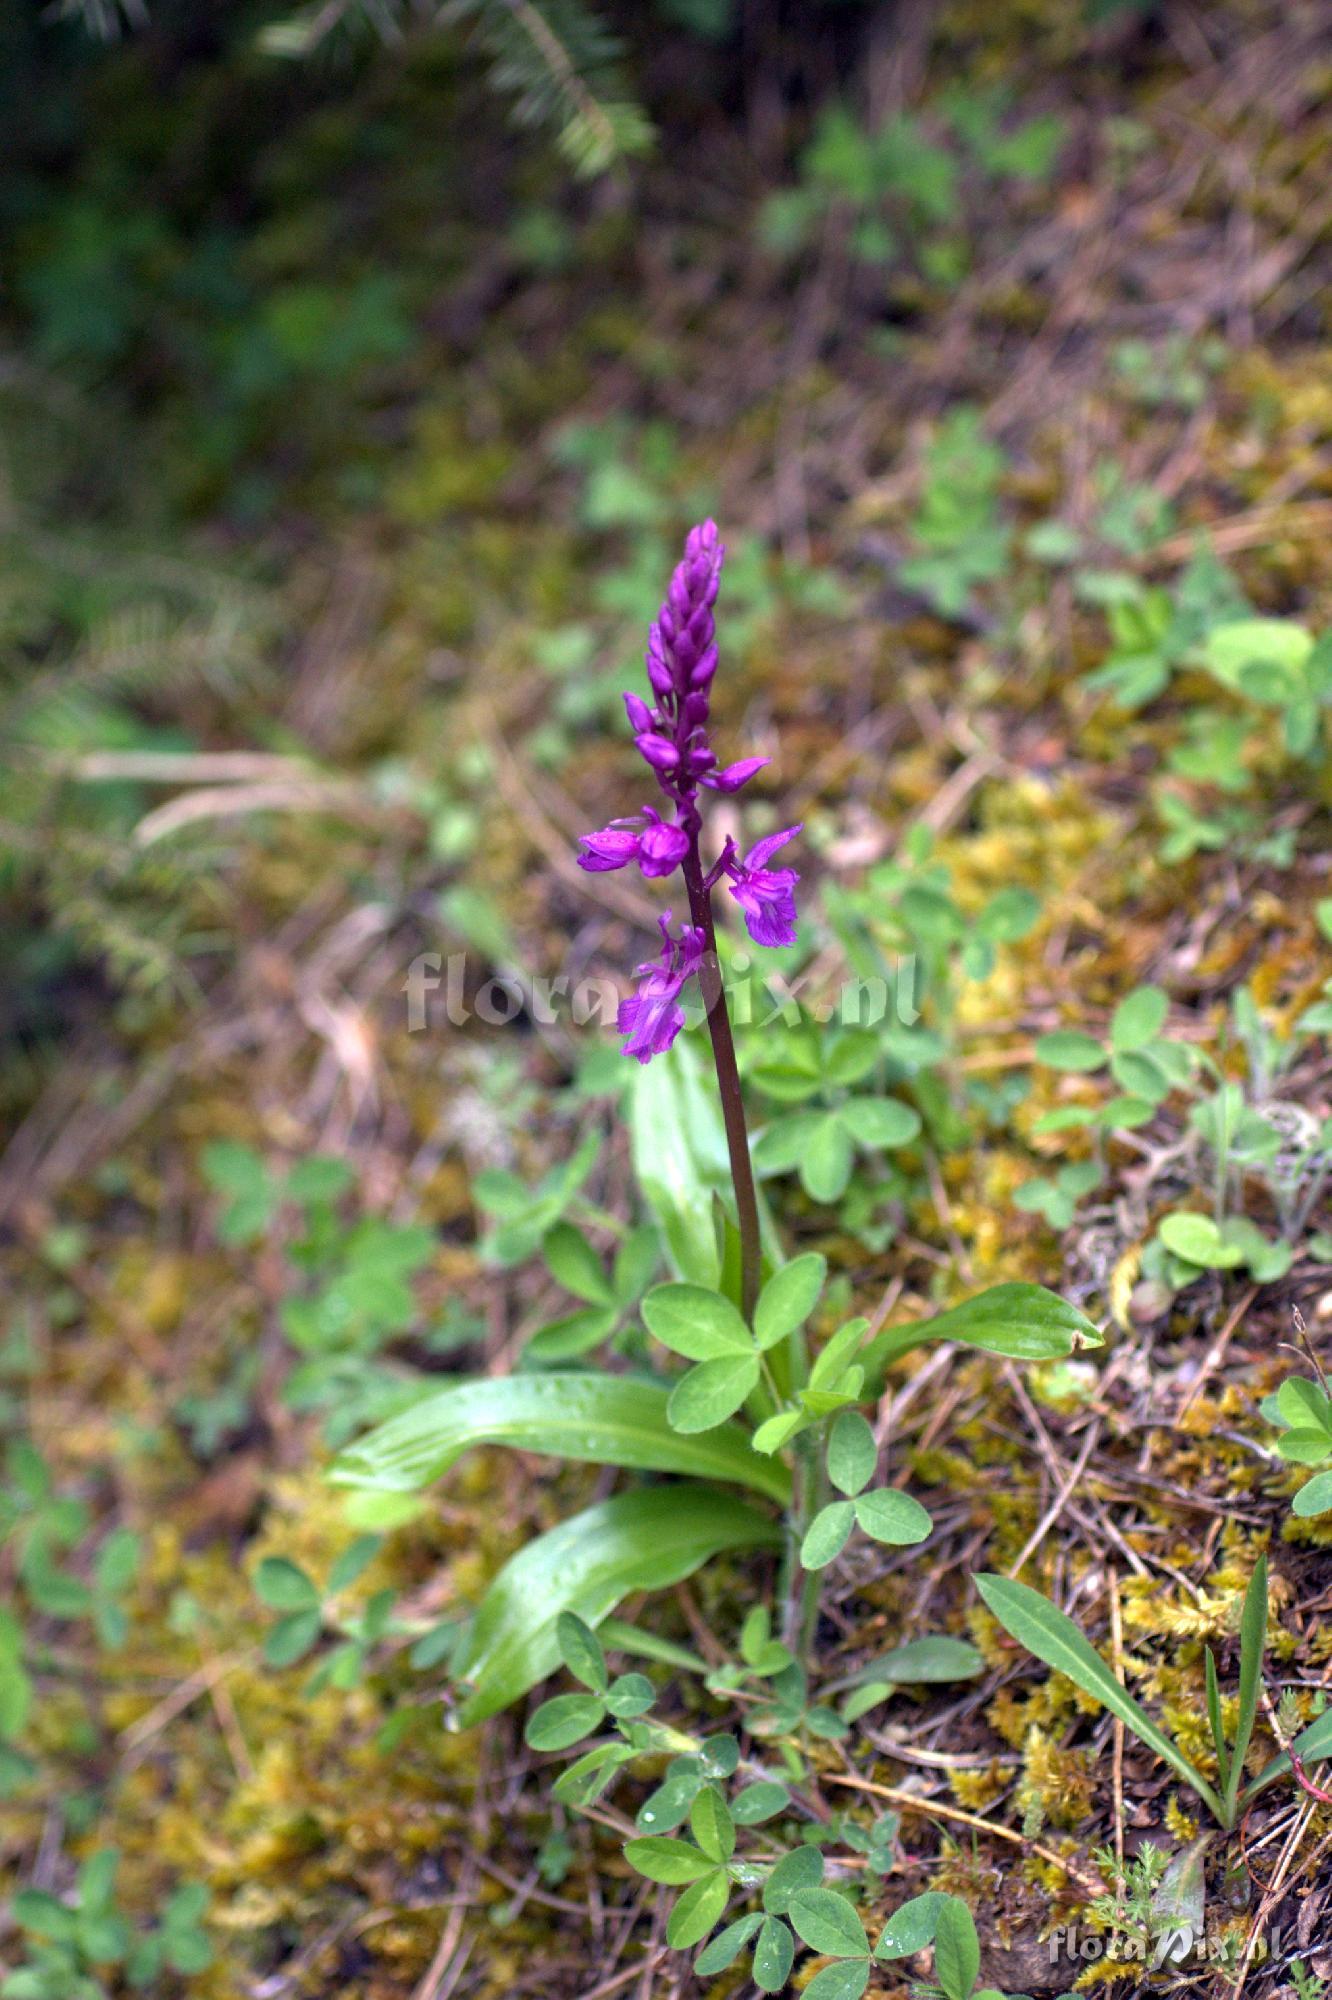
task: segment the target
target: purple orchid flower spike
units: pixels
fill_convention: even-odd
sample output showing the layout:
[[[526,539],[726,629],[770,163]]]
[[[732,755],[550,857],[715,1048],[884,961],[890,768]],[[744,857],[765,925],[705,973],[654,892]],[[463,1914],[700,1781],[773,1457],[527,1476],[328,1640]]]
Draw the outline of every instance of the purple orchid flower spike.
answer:
[[[584,851],[577,858],[579,866],[592,873],[613,871],[636,862],[645,877],[656,878],[668,876],[680,865],[688,851],[688,837],[680,826],[664,823],[653,809],[647,808],[635,818],[616,820],[603,829],[579,837]]]
[[[793,891],[800,876],[791,868],[769,869],[768,857],[802,831],[802,822],[758,840],[741,862],[724,855],[719,865],[723,874],[729,878],[728,891],[741,907],[750,937],[759,945],[774,948],[795,943],[797,915]]]
[[[623,1051],[644,1063],[670,1048],[686,1020],[679,1002],[681,991],[698,969],[705,950],[704,931],[692,925],[682,925],[677,939],[670,934],[671,911],[667,910],[658,919],[663,943],[659,958],[642,963],[636,970],[642,982],[638,992],[621,1003],[617,1019],[619,1030],[628,1036]]]
[[[724,878],[754,942],[767,947],[787,946],[796,940],[795,869],[767,867],[768,859],[802,829],[798,824],[759,840],[741,860],[731,840],[706,874],[700,851],[700,789],[734,796],[769,762],[750,756],[720,767],[709,737],[710,690],[718,665],[714,612],[725,554],[716,525],[709,519],[691,529],[648,641],[645,664],[652,701],[630,691],[623,696],[635,743],[667,803],[670,817],[649,808],[580,837],[579,865],[591,874],[637,865],[644,877],[657,880],[682,869],[690,907],[690,921],[672,938],[668,914],[660,919],[662,954],[638,967],[639,989],[619,1007],[618,1025],[626,1035],[623,1052],[644,1063],[671,1047],[685,1021],[680,997],[691,978],[698,977],[710,1032],[726,1129],[741,1240],[742,1310],[752,1314],[760,1267],[758,1214],[730,1022],[716,952],[712,892]]]

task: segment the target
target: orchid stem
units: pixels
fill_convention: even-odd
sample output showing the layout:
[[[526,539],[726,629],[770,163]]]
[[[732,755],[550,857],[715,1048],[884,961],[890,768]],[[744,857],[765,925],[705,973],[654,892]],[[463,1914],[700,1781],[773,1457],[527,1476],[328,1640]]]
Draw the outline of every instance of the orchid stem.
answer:
[[[741,1310],[746,1322],[751,1322],[758,1296],[761,1265],[760,1225],[742,1093],[730,1020],[717,951],[710,891],[704,880],[696,823],[690,830],[690,849],[682,864],[693,924],[704,934],[704,952],[698,975],[710,1034],[734,1189],[741,1255]]]

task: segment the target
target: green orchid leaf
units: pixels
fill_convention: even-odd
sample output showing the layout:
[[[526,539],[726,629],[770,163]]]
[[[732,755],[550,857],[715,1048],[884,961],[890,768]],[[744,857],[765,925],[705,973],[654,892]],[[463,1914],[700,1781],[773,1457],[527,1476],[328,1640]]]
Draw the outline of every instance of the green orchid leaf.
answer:
[[[715,1089],[688,1037],[682,1035],[670,1050],[646,1064],[632,1065],[628,1101],[634,1175],[658,1227],[667,1263],[678,1278],[714,1287],[722,1274],[716,1215],[717,1202],[729,1213],[734,1201],[728,1151]],[[765,1255],[775,1264],[783,1257],[770,1212],[760,1195],[759,1210]]]
[[[909,1642],[871,1660],[855,1675],[855,1683],[872,1680],[901,1684],[945,1683],[977,1677],[984,1669],[983,1657],[973,1644],[944,1635],[929,1635]]]
[[[667,1417],[669,1393],[664,1386],[627,1377],[553,1372],[481,1379],[434,1392],[352,1445],[336,1459],[328,1475],[334,1484],[398,1492],[414,1491],[441,1476],[467,1449],[490,1443],[580,1461],[742,1483],[784,1504],[791,1490],[787,1468],[755,1453],[738,1425],[715,1431],[696,1442],[671,1430]]]
[[[1230,1752],[1228,1777],[1224,1791],[1229,1823],[1233,1823],[1244,1766],[1256,1718],[1261,1691],[1263,1654],[1265,1649],[1268,1608],[1268,1572],[1266,1555],[1260,1555],[1245,1596],[1240,1625],[1240,1677],[1238,1711],[1234,1739]]]
[[[721,1550],[771,1547],[780,1543],[780,1530],[770,1518],[712,1486],[683,1482],[623,1493],[592,1506],[530,1542],[511,1558],[492,1582],[452,1662],[456,1678],[473,1686],[457,1713],[458,1726],[467,1727],[504,1708],[553,1671],[559,1660],[557,1625],[560,1613],[570,1610],[594,1627],[631,1591],[661,1589],[684,1578]]]

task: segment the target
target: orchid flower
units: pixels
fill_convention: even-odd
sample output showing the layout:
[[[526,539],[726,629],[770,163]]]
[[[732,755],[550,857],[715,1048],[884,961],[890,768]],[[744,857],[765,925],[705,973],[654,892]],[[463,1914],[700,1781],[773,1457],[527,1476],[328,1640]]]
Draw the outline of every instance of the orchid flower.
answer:
[[[580,837],[579,866],[592,874],[636,865],[646,879],[662,879],[682,869],[691,919],[672,937],[669,911],[660,918],[661,952],[637,968],[638,989],[618,1010],[624,1053],[644,1063],[670,1049],[685,1022],[682,992],[697,977],[706,1009],[725,1123],[741,1243],[743,1311],[752,1314],[760,1266],[758,1212],[731,1028],[716,953],[712,893],[724,880],[755,943],[767,947],[790,945],[796,938],[795,869],[767,866],[771,856],[802,830],[799,823],[760,839],[741,860],[730,839],[706,873],[700,850],[702,790],[737,795],[769,760],[750,756],[721,767],[709,736],[710,689],[718,664],[714,614],[725,551],[713,520],[692,528],[647,642],[646,669],[651,701],[631,691],[623,697],[635,744],[666,800],[667,813],[649,807]]]

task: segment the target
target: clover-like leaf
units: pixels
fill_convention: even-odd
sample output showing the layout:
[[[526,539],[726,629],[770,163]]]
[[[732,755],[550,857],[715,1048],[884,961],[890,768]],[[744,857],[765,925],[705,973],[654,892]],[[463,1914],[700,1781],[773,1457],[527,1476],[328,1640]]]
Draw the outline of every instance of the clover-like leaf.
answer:
[[[827,1504],[813,1518],[802,1541],[800,1555],[802,1565],[809,1570],[818,1570],[827,1566],[841,1553],[855,1525],[856,1507],[852,1501],[845,1500]]]
[[[571,1612],[565,1611],[559,1614],[556,1623],[556,1639],[561,1660],[570,1673],[587,1688],[598,1694],[604,1693],[608,1685],[608,1674],[603,1650],[595,1632],[584,1620]]]
[[[642,1301],[642,1317],[650,1333],[665,1346],[686,1359],[701,1362],[753,1354],[753,1337],[737,1309],[722,1295],[697,1284],[669,1283],[654,1288]]]
[[[733,1820],[739,1825],[759,1825],[773,1818],[788,1808],[791,1802],[790,1793],[785,1785],[775,1780],[758,1780],[743,1788],[733,1799],[731,1808]]]
[[[1169,1007],[1168,996],[1159,987],[1147,986],[1135,990],[1119,1003],[1112,1016],[1110,1033],[1111,1047],[1117,1052],[1137,1050],[1154,1041],[1165,1024]]]
[[[667,1923],[667,1941],[671,1948],[679,1950],[689,1949],[700,1942],[713,1928],[723,1913],[730,1895],[730,1883],[725,1869],[718,1868],[686,1889],[676,1902]]]
[[[690,1811],[690,1828],[700,1848],[716,1863],[725,1863],[734,1851],[736,1838],[734,1824],[720,1793],[714,1786],[707,1786],[697,1794]]]
[[[824,1863],[822,1854],[814,1846],[804,1845],[790,1850],[774,1866],[764,1886],[762,1899],[765,1911],[771,1914],[786,1914],[796,1894],[818,1886],[823,1877]]]
[[[765,1921],[761,1913],[752,1911],[724,1928],[706,1947],[694,1963],[694,1970],[700,1977],[710,1978],[725,1970],[731,1965]]]
[[[875,1541],[896,1546],[912,1545],[925,1539],[931,1532],[933,1523],[927,1510],[911,1496],[892,1488],[881,1488],[858,1496],[853,1503],[856,1521],[863,1531]]]
[[[847,1410],[839,1414],[832,1425],[826,1456],[828,1474],[834,1486],[844,1495],[851,1496],[859,1493],[873,1476],[879,1451],[872,1427],[859,1411]]]
[[[807,1253],[789,1262],[774,1273],[760,1293],[754,1316],[754,1333],[760,1347],[766,1350],[801,1326],[817,1304],[826,1276],[826,1259],[818,1253]]]
[[[608,1306],[614,1302],[614,1294],[600,1258],[580,1232],[566,1221],[560,1221],[548,1230],[542,1242],[542,1252],[552,1273],[565,1290],[592,1305]]]
[[[969,1909],[958,1897],[950,1896],[937,1914],[934,1945],[935,1977],[948,2000],[969,2000],[978,1977],[980,1966],[980,1950],[975,1924]]]
[[[1080,1072],[1092,1071],[1104,1065],[1107,1059],[1106,1053],[1101,1044],[1086,1034],[1068,1030],[1057,1030],[1038,1037],[1035,1046],[1035,1054],[1040,1061],[1060,1070]]]
[[[861,1919],[848,1900],[834,1891],[822,1888],[800,1890],[792,1897],[789,1911],[790,1919],[802,1941],[814,1951],[831,1956],[868,1958],[870,1949]]]
[[[605,1714],[605,1705],[598,1695],[573,1693],[552,1698],[542,1704],[530,1718],[525,1731],[525,1740],[529,1747],[539,1751],[561,1751],[580,1741],[599,1726]]]
[[[261,1561],[256,1571],[254,1581],[256,1592],[262,1601],[272,1609],[288,1612],[308,1611],[320,1603],[320,1594],[314,1582],[294,1563],[285,1557],[269,1556]]]
[[[868,1959],[840,1959],[822,1968],[803,1990],[802,2000],[861,2000],[869,1981],[870,1965]]]
[[[716,1862],[690,1842],[668,1835],[655,1835],[631,1840],[624,1847],[625,1858],[636,1871],[651,1881],[672,1886],[694,1882],[712,1874],[716,1867]]]
[[[757,1384],[760,1371],[758,1356],[751,1346],[748,1353],[700,1362],[683,1376],[672,1391],[667,1408],[668,1422],[674,1431],[688,1435],[707,1431],[722,1423],[741,1406]]]
[[[786,1923],[779,1917],[769,1915],[764,1918],[754,1950],[753,1963],[753,1978],[760,1991],[777,1994],[784,1988],[789,1978],[794,1958],[794,1939]]]
[[[633,1672],[620,1675],[610,1685],[605,1694],[605,1704],[609,1713],[619,1719],[632,1719],[647,1713],[652,1707],[656,1697],[652,1682],[642,1673]]]

